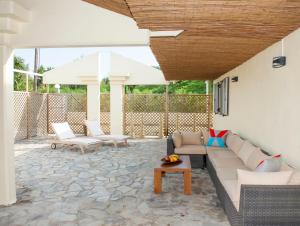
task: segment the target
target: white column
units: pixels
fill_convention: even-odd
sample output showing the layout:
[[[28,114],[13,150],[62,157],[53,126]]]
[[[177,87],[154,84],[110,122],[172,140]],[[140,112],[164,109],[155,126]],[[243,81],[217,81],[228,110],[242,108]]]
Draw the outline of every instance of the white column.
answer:
[[[206,87],[206,95],[210,94],[209,93],[209,81],[207,80],[205,81]]]
[[[96,121],[100,122],[100,84],[91,84],[87,86],[87,119],[90,120],[98,120]]]
[[[14,152],[13,148],[14,142],[13,117],[14,116],[13,107],[13,50],[6,46],[0,46],[0,205],[8,205],[16,202],[15,172],[14,159]]]
[[[123,134],[123,103],[124,89],[124,85],[122,81],[114,80],[110,79],[110,114],[111,120],[110,118],[111,124],[111,134]]]

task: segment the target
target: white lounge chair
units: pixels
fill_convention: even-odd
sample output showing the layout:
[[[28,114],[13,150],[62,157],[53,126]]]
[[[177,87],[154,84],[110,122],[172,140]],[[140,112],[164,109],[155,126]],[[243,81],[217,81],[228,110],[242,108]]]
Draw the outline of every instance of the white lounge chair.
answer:
[[[51,147],[52,149],[56,149],[56,145],[59,144],[67,145],[71,146],[75,145],[79,146],[82,153],[84,153],[87,148],[91,145],[101,145],[101,140],[93,138],[87,137],[76,137],[72,130],[67,122],[63,122],[65,123],[52,123],[52,127],[54,131],[56,136],[56,140],[51,141]]]
[[[126,145],[128,145],[127,141],[130,137],[131,136],[121,135],[108,135],[104,134],[104,133],[100,127],[98,121],[95,121],[85,120],[85,124],[89,133],[90,136],[92,137],[100,140],[103,141],[113,142],[116,148],[118,145],[118,143],[123,143]]]

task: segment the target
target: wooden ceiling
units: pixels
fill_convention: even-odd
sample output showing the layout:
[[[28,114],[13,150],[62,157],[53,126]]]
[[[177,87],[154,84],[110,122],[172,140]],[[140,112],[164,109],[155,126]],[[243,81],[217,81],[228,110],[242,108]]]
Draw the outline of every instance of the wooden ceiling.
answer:
[[[185,30],[182,34],[177,37],[161,37],[151,38],[151,48],[159,63],[167,80],[181,80],[185,79],[198,80],[212,80],[234,68],[247,60],[259,52],[287,35],[293,31],[300,27],[300,0],[146,0],[83,0],[99,6],[133,18],[139,27],[153,31],[178,30]]]

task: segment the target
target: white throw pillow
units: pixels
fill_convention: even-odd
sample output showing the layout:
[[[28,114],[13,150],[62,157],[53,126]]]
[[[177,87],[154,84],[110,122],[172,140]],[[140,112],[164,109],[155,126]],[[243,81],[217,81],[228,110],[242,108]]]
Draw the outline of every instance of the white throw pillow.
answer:
[[[250,141],[245,141],[242,146],[238,154],[238,156],[244,163],[245,164],[246,164],[253,151],[259,151],[261,150],[257,147],[256,147],[249,142]]]

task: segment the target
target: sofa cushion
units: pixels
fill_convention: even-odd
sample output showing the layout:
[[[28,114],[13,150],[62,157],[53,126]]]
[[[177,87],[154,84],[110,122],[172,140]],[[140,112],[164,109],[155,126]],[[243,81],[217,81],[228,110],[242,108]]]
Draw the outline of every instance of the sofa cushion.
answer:
[[[256,172],[238,169],[237,171],[238,177],[237,194],[240,194],[241,186],[242,184],[257,185],[287,185],[290,180],[293,171],[289,171],[271,172]]]
[[[206,129],[201,128],[201,130],[203,142],[204,145],[207,145],[209,136],[209,131]]]
[[[244,142],[244,140],[238,135],[234,134],[230,132],[227,136],[226,140],[226,144],[228,148],[237,154],[238,154]]]
[[[227,150],[223,150],[225,151],[214,151],[208,152],[208,154],[210,157],[221,158],[238,158],[238,157],[234,152]]]
[[[209,134],[209,136],[207,146],[226,147],[225,143],[226,137],[228,133],[228,130],[223,130],[219,131],[219,130],[210,129]]]
[[[260,163],[266,159],[267,159],[271,156],[269,156],[265,154],[260,150],[254,150],[249,157],[246,163],[246,166],[252,170],[256,170],[256,169]]]
[[[202,154],[202,155],[206,154],[206,150],[205,146],[201,145],[183,145],[179,148],[175,148],[175,153],[178,154]]]
[[[214,147],[206,146],[207,153],[215,152],[224,151],[228,151],[228,149],[227,148],[219,147]]]
[[[277,172],[281,170],[282,160],[281,155],[276,155],[263,160],[259,163],[255,170],[255,171],[260,172]]]
[[[238,179],[237,174],[237,169],[242,169],[247,170],[249,169],[245,166],[240,166],[237,168],[217,168],[215,169],[218,177],[222,184],[223,184],[224,179],[225,180],[236,180]]]
[[[261,150],[257,147],[256,147],[249,142],[250,141],[245,141],[242,146],[238,154],[239,158],[244,162],[245,165],[247,163],[248,159],[251,155],[253,151],[256,151]]]
[[[182,144],[185,145],[201,145],[201,133],[199,132],[181,132],[182,138]]]
[[[175,131],[172,135],[173,142],[176,148],[178,148],[182,146],[182,135],[179,133],[181,132]]]
[[[213,157],[209,159],[213,165],[215,169],[218,168],[236,168],[244,167],[244,165],[242,161],[238,158],[225,158],[227,159],[221,158],[217,158]]]
[[[227,193],[234,205],[237,211],[239,210],[240,195],[238,195],[238,190],[237,192],[238,185],[237,187],[238,181],[236,180],[225,180],[222,184]]]

